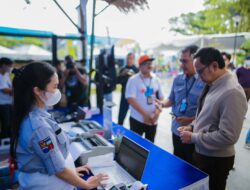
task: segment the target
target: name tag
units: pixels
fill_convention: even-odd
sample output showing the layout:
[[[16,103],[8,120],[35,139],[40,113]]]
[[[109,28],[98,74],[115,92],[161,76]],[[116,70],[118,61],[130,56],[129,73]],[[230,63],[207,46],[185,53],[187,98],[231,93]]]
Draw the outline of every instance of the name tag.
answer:
[[[152,96],[148,96],[147,99],[147,104],[149,105],[153,104],[153,97]]]

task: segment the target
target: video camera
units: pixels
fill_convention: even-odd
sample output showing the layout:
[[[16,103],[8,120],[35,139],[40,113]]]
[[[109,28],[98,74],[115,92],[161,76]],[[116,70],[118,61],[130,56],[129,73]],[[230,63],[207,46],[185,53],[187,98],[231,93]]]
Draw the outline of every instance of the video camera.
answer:
[[[68,54],[65,58],[66,65],[66,69],[70,70],[73,69],[76,63],[73,61],[73,57],[69,55]]]

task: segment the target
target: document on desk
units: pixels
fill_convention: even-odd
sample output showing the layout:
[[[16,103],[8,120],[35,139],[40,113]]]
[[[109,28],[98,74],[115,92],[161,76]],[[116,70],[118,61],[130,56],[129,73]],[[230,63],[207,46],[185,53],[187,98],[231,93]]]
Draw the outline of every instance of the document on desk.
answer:
[[[82,144],[78,142],[72,142],[69,147],[69,151],[71,154],[74,161],[84,152],[87,150],[83,147],[85,146],[80,145]]]
[[[76,124],[75,122],[63,122],[65,123],[60,123],[59,126],[66,132],[70,131],[72,127],[72,126]]]
[[[84,130],[79,127],[75,127],[71,128],[71,130],[67,133],[71,132],[69,133],[75,133],[76,134],[75,137],[78,133],[80,135],[87,132],[84,131]]]

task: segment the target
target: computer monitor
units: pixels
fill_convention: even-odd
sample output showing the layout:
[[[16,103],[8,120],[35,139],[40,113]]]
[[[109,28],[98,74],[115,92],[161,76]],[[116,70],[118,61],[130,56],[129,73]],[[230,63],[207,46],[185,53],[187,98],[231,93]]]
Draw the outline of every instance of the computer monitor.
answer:
[[[120,145],[119,150],[117,155],[117,159],[116,159],[119,164],[120,165],[137,180],[141,180],[142,176],[146,163],[149,152],[149,151],[144,148],[135,142],[131,140],[124,136],[123,135],[122,141]]]

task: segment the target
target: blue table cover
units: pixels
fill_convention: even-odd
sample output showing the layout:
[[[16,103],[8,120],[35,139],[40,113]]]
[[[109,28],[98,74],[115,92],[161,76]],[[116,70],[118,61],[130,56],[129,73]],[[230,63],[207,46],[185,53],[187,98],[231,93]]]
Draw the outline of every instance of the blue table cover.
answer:
[[[191,185],[200,181],[205,180],[208,184],[208,175],[186,162],[171,154],[157,146],[133,132],[117,124],[113,123],[113,132],[115,133],[118,131],[131,139],[145,148],[150,151],[150,152],[143,175],[141,180],[144,184],[148,184],[148,190],[176,190],[184,188],[188,186],[192,186],[195,190],[195,187]],[[102,115],[94,115],[91,119],[96,121],[101,124],[103,123],[103,119]],[[202,188],[196,188],[199,189],[208,189],[207,184],[206,183]]]

